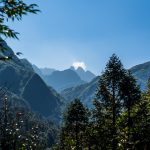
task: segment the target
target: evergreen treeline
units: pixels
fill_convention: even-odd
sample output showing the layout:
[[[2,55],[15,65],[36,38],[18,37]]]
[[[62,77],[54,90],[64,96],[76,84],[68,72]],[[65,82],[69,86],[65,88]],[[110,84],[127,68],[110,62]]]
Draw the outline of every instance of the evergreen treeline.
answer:
[[[148,82],[148,86],[147,91],[142,93],[134,78],[130,72],[124,68],[121,62],[117,56],[113,54],[106,66],[106,67],[99,79],[99,83],[97,89],[95,98],[93,102],[93,109],[89,110],[85,107],[79,99],[75,99],[67,108],[65,112],[64,118],[59,136],[59,140],[57,144],[51,149],[56,150],[150,150],[150,81]]]

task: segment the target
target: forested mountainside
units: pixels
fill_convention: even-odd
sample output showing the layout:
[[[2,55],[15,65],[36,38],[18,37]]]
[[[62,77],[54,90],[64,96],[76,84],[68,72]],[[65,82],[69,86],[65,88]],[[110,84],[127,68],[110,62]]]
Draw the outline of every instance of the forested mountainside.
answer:
[[[10,56],[11,60],[4,61],[0,61],[0,85],[2,88],[6,88],[12,96],[24,101],[32,110],[46,117],[48,117],[52,118],[56,120],[60,120],[60,116],[61,112],[60,113],[62,101],[61,103],[61,98],[56,95],[45,83],[41,78],[41,77],[34,72],[28,61],[23,59],[24,60],[19,59],[12,50],[6,43],[6,42],[1,39],[1,44],[5,50],[1,51],[1,55],[5,56]]]

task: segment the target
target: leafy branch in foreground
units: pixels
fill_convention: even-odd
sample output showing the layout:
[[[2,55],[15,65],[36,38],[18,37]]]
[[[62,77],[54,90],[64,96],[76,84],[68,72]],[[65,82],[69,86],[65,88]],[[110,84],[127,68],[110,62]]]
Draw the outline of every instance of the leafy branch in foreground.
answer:
[[[27,4],[22,1],[24,0],[1,0],[0,3],[0,36],[2,36],[2,35],[6,37],[13,38],[14,38],[18,39],[18,35],[19,33],[10,28],[5,24],[9,21],[13,21],[17,20],[20,21],[24,15],[27,15],[29,13],[37,14],[35,13],[39,12],[38,7],[38,5],[34,4]]]

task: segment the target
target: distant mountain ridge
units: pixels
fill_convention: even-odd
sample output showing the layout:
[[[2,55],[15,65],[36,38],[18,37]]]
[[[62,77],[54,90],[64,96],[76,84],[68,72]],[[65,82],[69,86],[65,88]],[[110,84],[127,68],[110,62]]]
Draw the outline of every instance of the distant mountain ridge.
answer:
[[[51,86],[56,90],[59,92],[65,89],[70,87],[74,87],[78,85],[84,84],[86,82],[82,80],[81,79],[77,74],[77,73],[70,69],[67,69],[63,71],[54,71],[51,75],[47,76],[46,75],[44,79],[47,84]]]
[[[45,82],[48,86],[52,86],[53,88],[59,92],[60,92],[67,88],[75,87],[79,85],[81,85],[87,82],[89,82],[96,77],[93,73],[89,71],[85,71],[84,69],[80,67],[76,69],[73,67],[69,67],[71,68],[62,71],[54,70],[56,69],[46,68],[42,68],[42,69],[37,67],[36,65],[32,65],[32,66],[34,70]]]
[[[89,83],[84,84],[76,87],[65,89],[65,90],[61,92],[61,94],[68,102],[73,100],[75,98],[80,98],[83,102],[83,103],[89,107],[93,106],[92,105],[93,98],[94,98],[97,87],[98,81],[99,80],[98,77],[96,77]],[[137,80],[137,82],[140,86],[142,90],[145,90],[147,85],[147,81],[150,76],[150,62],[148,62],[138,65],[135,66],[130,69],[129,69],[133,75]]]
[[[76,69],[72,66],[70,69],[76,72],[80,77],[83,81],[89,82],[93,80],[96,76],[97,75],[95,75],[90,71],[86,71],[81,67],[79,67]]]

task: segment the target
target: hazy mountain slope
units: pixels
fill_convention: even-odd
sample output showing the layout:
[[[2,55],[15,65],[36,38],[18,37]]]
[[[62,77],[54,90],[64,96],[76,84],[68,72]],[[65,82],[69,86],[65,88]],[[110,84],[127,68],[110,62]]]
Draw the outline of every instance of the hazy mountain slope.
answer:
[[[34,70],[31,64],[27,59],[23,58],[24,59],[20,59],[20,60],[28,71],[30,71],[34,72]]]
[[[84,82],[85,84],[85,82],[81,80],[81,79],[77,74],[77,73],[70,69],[66,69],[68,70],[60,71],[54,71],[50,76],[46,76],[45,81],[48,85],[53,87],[56,90],[60,92],[61,91],[67,88],[72,87],[83,84]]]
[[[140,64],[135,66],[130,69],[130,70],[133,74],[137,80],[138,82],[139,85],[140,83],[141,89],[146,89],[146,87],[147,81],[150,76],[150,62],[145,62],[147,63]]]
[[[81,99],[84,103],[90,107],[92,106],[92,101],[94,97],[95,94],[98,81],[98,77],[97,77],[89,83],[85,84],[84,84],[81,86],[79,86],[72,88],[65,89],[65,90],[61,92],[61,95],[68,101],[70,101],[77,97]],[[140,85],[142,90],[144,90],[146,87],[146,83],[148,79],[150,76],[150,62],[148,62],[132,67],[130,70],[133,74],[137,80],[138,84]]]
[[[7,62],[1,61],[0,62],[0,86],[3,87],[8,87],[10,92],[11,93],[15,95],[19,98],[25,100],[31,107],[31,109],[45,116],[45,117],[54,116],[56,120],[59,120],[61,107],[61,102],[60,97],[57,97],[53,92],[37,74],[33,71],[31,65],[29,68],[29,63],[26,62],[28,61],[18,59],[14,54],[13,52],[7,45],[4,41],[1,41],[1,44],[3,44],[7,50],[3,51],[4,55],[13,55],[12,60],[6,61]]]
[[[65,90],[61,92],[61,94],[68,102],[73,100],[75,98],[80,98],[84,103],[86,105],[90,107],[96,91],[98,79],[98,77],[97,77],[90,82],[76,87],[65,89]]]
[[[36,73],[41,77],[43,78],[44,74],[43,76],[42,72],[37,66],[33,64],[32,67],[35,73]]]

